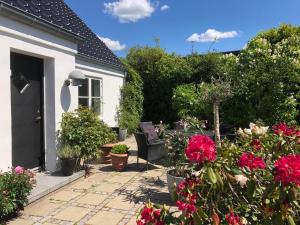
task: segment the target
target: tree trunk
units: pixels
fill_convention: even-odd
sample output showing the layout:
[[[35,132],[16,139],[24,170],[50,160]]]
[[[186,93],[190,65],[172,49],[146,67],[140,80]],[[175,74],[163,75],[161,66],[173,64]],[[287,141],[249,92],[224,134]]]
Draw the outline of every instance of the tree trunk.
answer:
[[[220,128],[219,111],[219,107],[220,103],[217,101],[216,100],[213,104],[214,121],[215,140],[217,146],[219,147],[221,143],[220,132]]]

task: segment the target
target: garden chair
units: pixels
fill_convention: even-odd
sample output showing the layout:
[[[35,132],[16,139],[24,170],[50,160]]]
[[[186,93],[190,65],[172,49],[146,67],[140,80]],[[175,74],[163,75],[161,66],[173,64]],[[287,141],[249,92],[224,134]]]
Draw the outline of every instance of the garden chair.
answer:
[[[166,155],[165,147],[165,143],[163,139],[159,139],[159,138],[155,130],[155,128],[152,122],[144,122],[140,123],[140,130],[134,134],[137,144],[138,148],[137,157],[137,168],[139,163],[139,158],[146,160],[147,164],[147,171],[148,169],[148,165],[150,161],[158,160]]]

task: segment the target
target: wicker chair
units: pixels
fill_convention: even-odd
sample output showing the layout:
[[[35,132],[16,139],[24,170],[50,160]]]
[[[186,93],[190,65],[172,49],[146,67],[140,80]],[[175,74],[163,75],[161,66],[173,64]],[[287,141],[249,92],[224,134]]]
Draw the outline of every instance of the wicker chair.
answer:
[[[154,139],[152,134],[151,138],[152,137],[149,141],[149,137],[148,133],[143,132],[143,126],[153,126],[152,122],[144,122],[140,124],[140,131],[134,133],[138,148],[137,157],[137,168],[139,163],[139,158],[146,160],[147,164],[147,171],[149,162],[160,159],[160,158],[164,157],[167,153],[165,150],[165,143],[163,139],[155,138],[154,136]]]

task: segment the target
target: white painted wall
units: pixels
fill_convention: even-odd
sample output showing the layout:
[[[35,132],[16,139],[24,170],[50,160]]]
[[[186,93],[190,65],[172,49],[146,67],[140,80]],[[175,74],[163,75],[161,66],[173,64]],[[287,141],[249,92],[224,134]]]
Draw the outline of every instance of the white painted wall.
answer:
[[[45,140],[46,162],[46,169],[50,171],[55,171],[57,162],[56,157],[56,151],[55,132],[59,127],[59,123],[63,112],[72,110],[77,107],[77,101],[78,91],[76,87],[65,88],[64,82],[68,77],[69,73],[75,69],[75,55],[77,52],[77,44],[64,40],[31,27],[6,18],[0,15],[0,100],[1,104],[0,117],[0,125],[1,123],[0,136],[1,149],[0,152],[0,171],[11,167],[11,157],[12,153],[11,144],[11,107],[10,103],[11,99],[10,94],[10,52],[16,52],[42,58],[44,59],[44,72],[45,106]]]
[[[77,44],[67,40],[62,39],[53,35],[29,26],[7,18],[0,15],[0,100],[1,104],[0,115],[0,122],[1,126],[0,133],[0,141],[1,145],[0,152],[0,170],[5,170],[12,166],[11,109],[10,80],[10,53],[13,52],[34,56],[44,59],[44,113],[44,117],[46,164],[46,170],[53,171],[57,169],[56,140],[56,132],[60,127],[62,112],[71,111],[78,107],[78,87],[69,86],[65,87],[64,82],[75,68],[82,71],[87,76],[103,79],[103,115],[102,119],[110,126],[118,126],[115,118],[117,108],[119,104],[120,88],[123,84],[124,76],[123,72],[108,68],[81,60],[74,60],[77,53]]]
[[[76,59],[76,69],[81,71],[87,76],[93,78],[101,78],[103,83],[103,91],[102,89],[103,97],[103,109],[102,114],[100,118],[107,124],[111,127],[117,127],[118,123],[116,119],[117,110],[119,105],[120,95],[120,90],[123,85],[124,81],[124,72],[105,67],[101,65],[96,65],[82,60]]]

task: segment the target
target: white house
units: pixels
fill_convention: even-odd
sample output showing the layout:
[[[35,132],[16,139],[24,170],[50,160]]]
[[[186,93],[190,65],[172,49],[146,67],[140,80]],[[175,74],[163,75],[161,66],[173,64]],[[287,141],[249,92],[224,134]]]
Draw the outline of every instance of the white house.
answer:
[[[49,171],[55,171],[57,166],[56,143],[56,132],[59,128],[61,119],[63,113],[77,108],[79,104],[94,108],[102,120],[112,127],[117,126],[115,119],[120,93],[120,88],[123,84],[125,73],[122,63],[107,47],[67,5],[63,0],[0,0],[0,100],[1,104],[0,115],[0,170],[4,170],[10,167],[19,165],[29,168],[43,167]],[[81,85],[75,86],[80,81]]]

